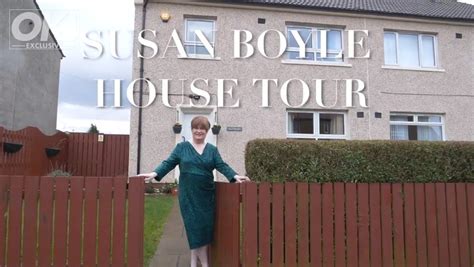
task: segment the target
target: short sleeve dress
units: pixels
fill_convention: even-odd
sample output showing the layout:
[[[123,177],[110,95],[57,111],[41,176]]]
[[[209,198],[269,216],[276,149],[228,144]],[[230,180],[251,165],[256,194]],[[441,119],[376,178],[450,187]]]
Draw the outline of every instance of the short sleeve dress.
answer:
[[[213,239],[214,222],[215,214],[215,190],[214,177],[212,172],[215,168],[226,177],[230,182],[235,182],[234,177],[237,173],[222,160],[218,150],[214,145],[207,143],[201,155],[196,151],[192,144],[186,141],[178,144],[170,155],[168,159],[164,160],[155,170],[157,174],[156,179],[159,181],[169,172],[179,165],[180,174],[179,179],[179,204],[184,223],[190,249],[194,249],[211,243]]]

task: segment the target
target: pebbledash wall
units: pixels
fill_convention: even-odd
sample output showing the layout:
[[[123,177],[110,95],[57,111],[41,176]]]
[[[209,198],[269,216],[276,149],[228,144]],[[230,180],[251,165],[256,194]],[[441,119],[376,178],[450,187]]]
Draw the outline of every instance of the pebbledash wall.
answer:
[[[215,141],[224,159],[240,173],[245,174],[244,159],[245,144],[250,140],[258,138],[300,138],[327,139],[338,138],[351,140],[430,139],[474,141],[474,71],[473,18],[464,21],[428,18],[376,15],[321,11],[304,8],[202,3],[169,3],[150,1],[146,9],[145,29],[157,30],[157,37],[147,33],[145,38],[158,44],[159,50],[157,57],[143,60],[144,71],[143,75],[155,84],[158,94],[153,104],[142,110],[142,136],[140,172],[149,172],[167,157],[182,136],[172,133],[172,127],[182,113],[199,111],[164,107],[161,97],[161,79],[172,79],[169,92],[181,95],[181,85],[179,79],[186,79],[185,94],[190,94],[189,81],[198,78],[210,79],[208,87],[199,86],[212,93],[210,106],[216,105],[216,78],[238,79],[239,83],[233,90],[233,97],[226,96],[226,105],[231,105],[240,98],[240,108],[201,109],[202,113],[210,112],[212,124],[217,111],[218,123],[223,126]],[[257,52],[249,59],[233,59],[233,29],[248,30],[255,36],[251,42],[256,49],[258,35],[267,29],[276,29],[286,34],[288,26],[307,26],[316,28],[320,26],[346,30],[369,30],[368,46],[371,52],[370,59],[347,59],[347,32],[343,30],[342,43],[345,56],[343,63],[328,64],[309,61],[289,62],[287,54],[277,59],[267,59]],[[384,35],[390,32],[401,34],[415,34],[420,39],[426,34],[429,41],[432,35],[435,42],[426,42],[425,46],[435,43],[436,67],[397,67],[386,64],[384,56]],[[185,37],[185,20],[201,19],[214,21],[216,59],[177,59],[177,50],[171,47],[163,59],[163,53],[173,30],[177,30],[184,43]],[[359,79],[365,82],[368,108],[359,107],[358,98],[354,97],[354,107],[345,107],[345,95],[342,87],[338,89],[339,95],[337,105],[329,109],[318,106],[315,99],[315,86],[311,79],[326,79],[324,86],[326,104],[333,103],[335,87],[332,79]],[[287,107],[280,98],[280,87],[283,82],[294,78],[305,80],[309,84],[311,95],[308,104],[298,109]],[[137,171],[138,109],[134,108],[131,115],[130,152],[130,175]],[[252,85],[252,79],[279,79],[279,86],[269,86],[270,108],[262,108],[261,84]],[[138,48],[137,34],[142,30],[143,6],[137,3],[135,23],[135,52]],[[301,86],[295,83],[289,89],[290,103],[296,105],[301,102]],[[275,34],[269,34],[266,41],[267,53],[275,56],[277,49]],[[325,132],[341,133],[341,125],[332,113],[343,114],[344,124],[342,135],[319,135]],[[135,80],[140,77],[140,61],[135,54],[133,75]],[[181,96],[170,96],[170,103],[174,105],[181,102]],[[170,15],[169,22],[163,22],[159,17],[164,11]],[[151,56],[151,49],[147,48],[144,55]],[[164,180],[172,181],[174,175],[170,174]],[[138,82],[134,92],[138,100]],[[313,120],[301,113],[313,114]],[[147,103],[149,95],[145,94],[143,103]],[[202,99],[194,103],[205,103]],[[395,35],[385,37],[386,41]],[[355,51],[361,57],[362,51]]]

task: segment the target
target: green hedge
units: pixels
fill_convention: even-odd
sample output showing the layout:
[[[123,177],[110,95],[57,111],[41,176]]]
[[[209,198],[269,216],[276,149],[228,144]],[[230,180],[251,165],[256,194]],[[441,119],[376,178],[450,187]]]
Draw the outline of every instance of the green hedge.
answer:
[[[247,174],[253,181],[264,181],[281,182],[285,181],[312,182],[474,182],[474,142],[435,142],[413,141],[331,141],[258,139],[251,141],[247,144],[245,158]]]

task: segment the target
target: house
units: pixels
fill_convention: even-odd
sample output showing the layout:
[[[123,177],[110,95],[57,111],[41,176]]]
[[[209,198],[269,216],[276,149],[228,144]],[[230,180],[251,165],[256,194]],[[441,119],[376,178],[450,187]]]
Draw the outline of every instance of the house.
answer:
[[[64,56],[54,36],[47,25],[43,15],[35,0],[22,1],[10,0],[1,0],[0,5],[0,23],[2,30],[0,34],[0,126],[10,130],[19,130],[29,126],[37,127],[45,134],[56,134],[56,129],[58,94],[60,62]]]
[[[144,58],[134,57],[133,79],[147,79],[135,85],[134,98],[143,106],[156,94],[155,101],[145,108],[133,108],[131,115],[130,152],[130,174],[149,171],[167,157],[177,143],[190,138],[190,119],[197,114],[207,116],[213,124],[223,126],[218,136],[209,133],[207,141],[217,145],[224,159],[240,173],[244,174],[244,152],[247,141],[258,138],[290,138],[324,140],[342,139],[349,140],[387,140],[474,141],[474,44],[473,40],[474,6],[447,0],[410,0],[312,1],[266,0],[189,2],[149,0],[144,2],[136,0],[135,48]],[[253,37],[246,45],[240,44],[242,56],[253,46],[255,54],[247,58],[235,58],[234,30],[249,31]],[[173,37],[174,30],[182,41],[187,57],[179,57],[180,52]],[[297,37],[290,32],[295,30],[305,43],[306,53],[300,54]],[[149,45],[141,45],[138,34],[146,28],[142,37],[156,44],[156,51]],[[181,134],[174,134],[171,127],[178,121],[184,126]],[[226,107],[218,107],[219,94],[231,88],[233,92],[222,95]],[[263,39],[266,51],[257,51],[259,36],[266,32]],[[278,57],[281,47],[279,32],[283,34],[286,44],[283,55]],[[326,58],[322,54],[322,36],[326,36]],[[360,93],[346,93],[348,82]],[[254,79],[268,79],[268,90],[262,89],[262,82]],[[201,91],[193,90],[192,85],[210,93],[208,100]],[[169,92],[165,94],[163,79],[167,79]],[[201,30],[208,42],[198,36],[196,29]],[[167,175],[166,181],[172,180],[177,173]],[[240,41],[245,42],[247,37],[241,32]],[[154,84],[156,91],[150,91],[150,83]],[[317,87],[317,80],[321,81],[319,93]],[[214,56],[210,53],[209,44],[214,50]],[[166,105],[165,98],[169,100],[171,108]],[[222,83],[215,79],[229,79]],[[361,40],[361,45],[350,45]],[[346,101],[353,96],[352,103]]]

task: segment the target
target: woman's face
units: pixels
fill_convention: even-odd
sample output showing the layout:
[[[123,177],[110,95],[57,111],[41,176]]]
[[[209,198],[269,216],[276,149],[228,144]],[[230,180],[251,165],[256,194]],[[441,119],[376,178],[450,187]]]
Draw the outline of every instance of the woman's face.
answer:
[[[204,141],[206,137],[207,133],[207,131],[206,129],[202,127],[197,127],[199,128],[192,128],[192,135],[194,140],[198,142]]]

